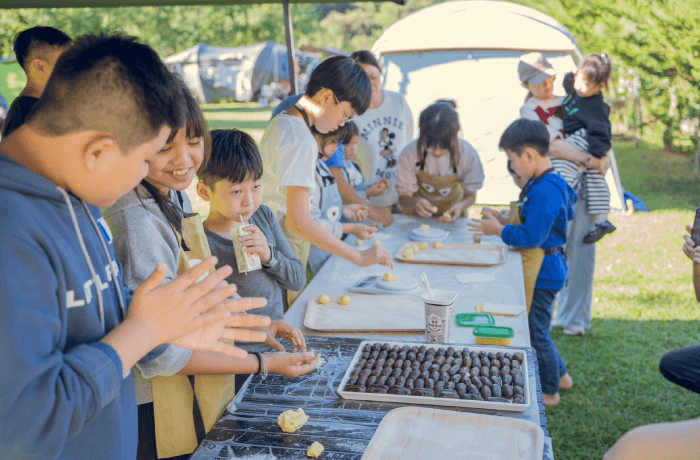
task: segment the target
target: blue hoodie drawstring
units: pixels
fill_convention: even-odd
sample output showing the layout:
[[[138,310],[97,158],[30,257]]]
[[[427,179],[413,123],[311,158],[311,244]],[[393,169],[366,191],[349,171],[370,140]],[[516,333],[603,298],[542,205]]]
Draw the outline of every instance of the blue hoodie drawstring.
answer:
[[[122,295],[121,289],[118,283],[118,274],[117,270],[114,266],[102,233],[97,223],[89,211],[85,202],[81,200],[81,202],[100,240],[104,252],[109,262],[107,270],[108,270],[115,285],[117,294],[117,299],[124,319],[126,319],[126,314],[124,302]]]
[[[97,295],[98,301],[98,308],[101,324],[105,331],[104,306],[101,289],[101,280],[95,271],[92,263],[86,248],[70,198],[67,192],[59,186],[55,187],[63,196],[66,202],[81,249],[88,266]]]

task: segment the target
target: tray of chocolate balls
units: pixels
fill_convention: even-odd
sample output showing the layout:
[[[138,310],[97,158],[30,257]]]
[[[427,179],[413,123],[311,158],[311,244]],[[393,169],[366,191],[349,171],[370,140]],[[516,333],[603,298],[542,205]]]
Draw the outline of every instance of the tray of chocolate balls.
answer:
[[[521,412],[530,406],[530,398],[527,377],[527,360],[524,352],[488,346],[451,346],[443,344],[362,341],[338,387],[338,394],[347,399],[474,408]]]

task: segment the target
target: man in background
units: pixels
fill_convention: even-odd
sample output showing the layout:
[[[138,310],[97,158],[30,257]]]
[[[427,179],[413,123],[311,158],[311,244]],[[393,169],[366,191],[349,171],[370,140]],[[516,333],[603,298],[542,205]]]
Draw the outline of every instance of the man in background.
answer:
[[[2,137],[6,137],[27,121],[36,103],[41,96],[57,61],[61,54],[67,49],[71,42],[71,38],[63,32],[52,27],[38,26],[20,32],[15,39],[14,46],[14,51],[18,62],[27,75],[27,84],[18,97],[14,100],[9,109],[2,131]]]

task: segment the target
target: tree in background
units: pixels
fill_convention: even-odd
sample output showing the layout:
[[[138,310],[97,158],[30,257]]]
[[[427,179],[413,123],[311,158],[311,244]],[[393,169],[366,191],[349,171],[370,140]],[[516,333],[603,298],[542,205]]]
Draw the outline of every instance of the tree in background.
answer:
[[[107,31],[118,31],[135,36],[152,47],[164,57],[200,43],[216,46],[244,46],[268,41],[285,42],[282,4],[261,4],[259,5],[202,6],[127,7],[123,8],[31,9],[0,10],[0,56],[11,56],[14,37],[20,31],[36,25],[48,25],[62,30],[72,36],[78,36],[88,32]],[[291,9],[297,39],[311,35],[318,29],[319,15],[314,4],[292,4]]]
[[[627,75],[630,68],[639,74],[645,134],[662,139],[667,146],[688,151],[696,148],[696,139],[680,131],[681,122],[700,117],[700,0],[519,0],[510,1],[534,8],[555,18],[572,32],[584,54],[605,52],[610,56],[618,75]],[[221,6],[170,6],[164,7],[0,10],[0,56],[11,56],[13,37],[23,29],[37,25],[51,25],[75,37],[90,31],[111,30],[137,36],[164,56],[186,49],[200,42],[215,46],[245,46],[271,40],[284,44],[283,14],[281,3],[270,4]],[[350,52],[360,49],[369,49],[385,29],[408,14],[436,3],[441,0],[409,0],[403,7],[390,2],[325,5],[293,4],[291,10],[297,48],[311,45],[318,50],[330,46]]]

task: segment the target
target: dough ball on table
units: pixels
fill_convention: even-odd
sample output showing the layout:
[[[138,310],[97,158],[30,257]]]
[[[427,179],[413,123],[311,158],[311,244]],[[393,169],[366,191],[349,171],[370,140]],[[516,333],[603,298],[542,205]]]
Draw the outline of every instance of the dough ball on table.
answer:
[[[414,253],[410,252],[412,253],[405,253],[404,255],[404,259],[407,260],[415,260],[415,258]]]
[[[319,296],[318,301],[319,304],[325,305],[329,303],[330,299],[328,295],[322,294],[324,295]]]
[[[422,250],[426,250],[428,249],[428,245],[427,242],[424,242],[420,244],[420,249]]]
[[[317,458],[322,454],[324,450],[324,446],[318,442],[314,441],[307,451],[307,456],[313,458]]]
[[[421,224],[421,228],[420,226],[421,231],[426,232],[430,229],[430,225],[424,224],[422,226]]]
[[[385,273],[384,277],[383,278],[384,281],[397,281],[397,277],[395,274],[391,273]]]
[[[440,249],[444,248],[444,244],[442,242],[438,241],[439,242],[435,242],[433,246],[436,249]]]
[[[295,411],[291,409],[284,412],[278,416],[278,423],[283,432],[291,433],[296,431],[300,428],[307,422],[309,417],[304,413],[303,409],[299,408]]]
[[[351,297],[346,295],[340,297],[339,302],[340,305],[349,305],[351,302]]]

